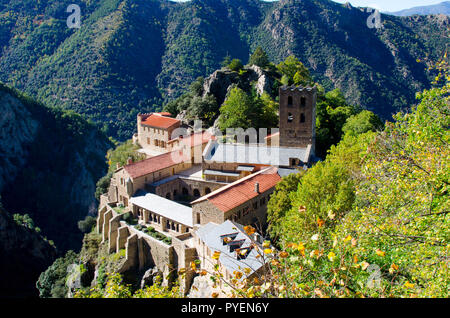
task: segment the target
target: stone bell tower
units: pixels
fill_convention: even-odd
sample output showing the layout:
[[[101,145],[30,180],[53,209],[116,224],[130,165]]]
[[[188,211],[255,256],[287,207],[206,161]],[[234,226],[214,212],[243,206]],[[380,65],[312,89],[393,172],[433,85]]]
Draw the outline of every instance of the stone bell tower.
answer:
[[[315,143],[316,133],[315,131],[316,117],[317,87],[306,87],[284,86],[279,88],[279,129],[280,133],[279,138],[279,143],[281,147],[286,147],[305,148],[310,144],[314,153],[315,148]]]

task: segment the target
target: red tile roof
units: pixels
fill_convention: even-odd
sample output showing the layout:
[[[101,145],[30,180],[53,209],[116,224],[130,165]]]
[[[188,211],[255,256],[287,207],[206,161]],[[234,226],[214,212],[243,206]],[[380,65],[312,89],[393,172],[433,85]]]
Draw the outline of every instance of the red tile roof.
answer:
[[[210,202],[223,212],[229,211],[256,197],[261,193],[263,193],[274,187],[281,179],[280,175],[278,173],[278,169],[274,167],[269,168],[237,181],[229,185],[219,189],[191,203],[194,204],[207,200]],[[259,182],[259,193],[255,193],[255,184]]]
[[[155,113],[142,120],[141,124],[157,128],[166,129],[170,128],[171,127],[180,123],[180,120],[164,116],[160,114]]]
[[[158,113],[154,113],[156,114],[167,117],[172,117],[172,114],[168,112],[160,112]]]
[[[180,138],[176,138],[169,141],[168,143],[172,143],[176,141],[179,141],[186,145],[190,145],[188,146],[193,147],[203,144],[207,143],[211,140],[215,140],[215,136],[210,134],[210,133],[206,131],[201,133],[196,133],[186,137]]]
[[[191,158],[187,156],[181,151],[174,151],[160,155],[141,161],[124,166],[125,171],[129,174],[132,179],[147,175],[183,162],[190,160]]]

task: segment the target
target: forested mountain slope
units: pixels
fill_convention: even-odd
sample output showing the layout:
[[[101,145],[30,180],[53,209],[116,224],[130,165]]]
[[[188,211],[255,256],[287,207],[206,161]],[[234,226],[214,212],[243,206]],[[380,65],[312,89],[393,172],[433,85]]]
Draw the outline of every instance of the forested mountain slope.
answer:
[[[76,249],[80,247],[82,234],[77,227],[77,221],[82,219],[90,212],[95,212],[96,204],[94,195],[96,182],[106,171],[107,166],[105,156],[106,151],[112,146],[109,140],[93,125],[89,123],[73,112],[47,107],[5,86],[0,83],[0,163],[0,193],[3,206],[12,214],[29,214],[45,236],[54,241],[57,248],[61,251],[71,248]]]
[[[69,29],[66,25],[68,0],[22,0],[7,0],[0,3],[0,80],[5,82],[53,106],[57,105],[86,115],[102,125],[106,133],[122,140],[130,138],[135,126],[135,117],[138,112],[160,109],[163,103],[180,95],[195,78],[208,75],[218,68],[225,56],[237,57],[246,63],[250,54],[260,45],[267,52],[271,60],[277,63],[294,54],[310,69],[316,80],[329,90],[335,87],[342,89],[349,102],[361,105],[386,118],[401,107],[414,102],[415,92],[428,87],[431,76],[427,71],[428,60],[437,60],[448,44],[448,17],[442,16],[408,17],[404,18],[382,15],[383,29],[371,29],[367,27],[368,13],[364,10],[326,0],[283,0],[275,2],[265,2],[257,0],[195,0],[183,3],[158,0],[80,0],[82,15],[81,29]]]

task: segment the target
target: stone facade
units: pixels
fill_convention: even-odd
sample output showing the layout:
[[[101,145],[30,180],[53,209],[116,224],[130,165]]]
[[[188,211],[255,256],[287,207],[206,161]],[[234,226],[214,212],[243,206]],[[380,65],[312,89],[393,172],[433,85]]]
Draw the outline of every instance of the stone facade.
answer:
[[[216,207],[214,204],[207,200],[202,201],[197,203],[193,203],[192,209],[194,225],[203,225],[211,222],[213,223],[220,224],[228,220],[230,220],[245,225],[253,225],[257,228],[265,227],[266,222],[267,204],[274,189],[274,188],[260,194],[254,198],[237,207],[225,212]]]
[[[154,127],[144,124],[143,123],[144,120],[153,114],[138,114],[137,119],[137,140],[140,146],[144,148],[162,152],[167,151],[169,147],[168,143],[172,138],[172,134],[176,129],[181,127],[181,121],[168,128]]]
[[[279,89],[280,108],[279,109],[279,145],[282,147],[307,147],[308,145],[312,145],[314,150],[315,146],[316,130],[315,132],[316,114],[317,88],[288,87],[284,86]]]

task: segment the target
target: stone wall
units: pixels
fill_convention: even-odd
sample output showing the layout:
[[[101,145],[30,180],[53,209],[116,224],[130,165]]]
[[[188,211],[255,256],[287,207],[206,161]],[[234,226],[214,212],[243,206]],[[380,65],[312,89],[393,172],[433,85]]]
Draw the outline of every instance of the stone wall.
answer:
[[[273,187],[272,189],[260,194],[256,197],[233,209],[225,213],[219,209],[213,204],[207,200],[206,200],[193,204],[192,208],[194,225],[199,224],[203,225],[212,222],[220,224],[227,220],[231,220],[239,223],[243,225],[259,225],[263,226],[266,224],[267,204],[274,189]],[[200,217],[200,223],[198,223],[198,214]]]
[[[279,88],[280,107],[279,126],[280,131],[279,144],[283,147],[307,147],[310,143],[314,148],[316,135],[315,132],[316,110],[317,93],[316,88],[284,87]]]
[[[137,139],[141,147],[148,149],[160,151],[167,151],[169,147],[167,143],[172,137],[172,132],[177,128],[181,127],[181,122],[173,126],[169,129],[156,128],[141,124],[142,120],[149,116],[146,114],[144,115],[137,115],[137,128],[138,130]],[[160,144],[163,143],[163,147],[155,144],[156,139]]]

